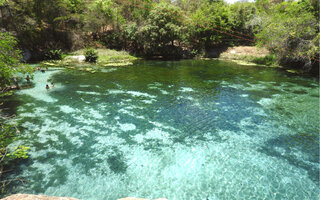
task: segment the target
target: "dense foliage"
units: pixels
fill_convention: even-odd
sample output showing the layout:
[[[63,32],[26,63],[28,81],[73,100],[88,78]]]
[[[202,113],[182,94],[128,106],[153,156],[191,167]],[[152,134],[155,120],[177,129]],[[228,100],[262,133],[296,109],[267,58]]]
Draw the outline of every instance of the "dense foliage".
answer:
[[[177,57],[194,55],[194,53],[209,52],[213,49],[236,45],[261,45],[266,47],[276,55],[276,59],[283,65],[289,65],[309,69],[316,65],[319,59],[319,10],[319,0],[309,0],[288,1],[280,0],[257,0],[253,3],[242,1],[232,4],[228,4],[222,0],[110,0],[1,0],[0,5],[1,19],[0,24],[5,30],[15,32],[19,40],[19,45],[25,50],[32,52],[34,59],[46,58],[50,50],[61,49],[65,51],[91,46],[125,50],[144,56],[154,56]]]
[[[53,49],[49,50],[46,54],[45,53],[46,59],[51,60],[61,60],[62,58],[62,50],[60,49]]]
[[[20,51],[16,49],[15,48],[17,42],[16,41],[10,34],[2,32],[0,32],[0,82],[0,86],[4,87],[4,86],[9,84],[13,79],[14,73],[19,71],[18,70],[20,69],[21,65],[19,61],[20,57]]]
[[[13,94],[9,89],[10,84],[14,82],[14,77],[18,82],[18,75],[25,73],[30,72],[30,67],[21,64],[20,61],[21,56],[20,51],[16,49],[17,42],[13,36],[9,34],[4,32],[0,32],[0,107],[3,103],[2,99],[6,96]],[[19,131],[17,128],[17,124],[9,117],[3,113],[0,108],[0,178],[2,174],[3,164],[13,159],[18,158],[27,158],[27,153],[28,147],[22,146],[17,147],[11,150],[8,149],[8,145],[11,144],[19,133]],[[5,185],[5,182],[2,182],[2,185]]]
[[[147,54],[152,55],[164,55],[169,56],[169,54],[177,54],[175,45],[173,41],[180,41],[182,37],[182,33],[184,28],[183,19],[183,14],[179,8],[169,4],[165,3],[161,3],[154,6],[154,7],[150,12],[148,16],[145,24],[141,30],[144,40],[144,47]]]
[[[2,89],[2,93],[0,93],[0,95],[3,94],[3,93],[7,86],[14,82],[14,78],[19,78],[15,76],[19,73],[24,73],[31,72],[31,68],[27,65],[23,65],[20,61],[21,57],[21,52],[17,48],[17,42],[15,38],[13,36],[6,32],[0,32],[0,88]]]
[[[271,5],[266,9],[261,9],[260,15],[261,23],[260,31],[256,34],[259,44],[268,48],[276,54],[279,61],[282,65],[296,66],[297,68],[302,67],[307,70],[311,70],[313,65],[319,65],[319,24],[317,8],[312,6],[311,1],[295,1],[293,2],[284,2],[277,4]]]

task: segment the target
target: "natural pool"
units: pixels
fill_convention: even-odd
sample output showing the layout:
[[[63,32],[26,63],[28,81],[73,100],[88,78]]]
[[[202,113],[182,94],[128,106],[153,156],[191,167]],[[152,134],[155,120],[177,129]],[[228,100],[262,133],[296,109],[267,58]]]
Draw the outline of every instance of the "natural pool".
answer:
[[[318,80],[294,76],[274,69],[239,65],[230,62],[214,61],[186,60],[182,61],[160,62],[155,61],[141,62],[129,67],[109,68],[94,74],[83,72],[63,70],[57,70],[44,73],[36,73],[34,79],[35,87],[21,91],[11,100],[16,106],[11,106],[12,112],[16,112],[22,127],[22,135],[16,145],[22,143],[30,147],[30,158],[22,162],[8,175],[12,178],[20,178],[24,180],[24,185],[19,182],[11,187],[9,193],[30,193],[73,197],[85,200],[109,200],[130,196],[149,198],[165,197],[171,200],[258,199],[318,199],[320,194],[319,185],[319,89]],[[55,88],[46,91],[45,86],[48,82],[55,82]]]

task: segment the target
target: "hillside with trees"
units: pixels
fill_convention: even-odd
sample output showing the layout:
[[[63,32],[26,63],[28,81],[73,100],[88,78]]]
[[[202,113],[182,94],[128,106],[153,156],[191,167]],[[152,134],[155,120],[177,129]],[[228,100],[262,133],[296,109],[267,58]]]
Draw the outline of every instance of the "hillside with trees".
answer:
[[[8,31],[18,38],[20,48],[34,60],[50,59],[48,51],[61,49],[65,52],[86,47],[102,47],[127,51],[133,54],[145,57],[161,56],[171,58],[191,57],[196,55],[209,56],[208,52],[212,49],[230,46],[245,45],[257,45],[266,47],[274,54],[281,65],[311,70],[317,68],[319,61],[319,2],[315,0],[286,1],[282,0],[258,0],[252,3],[243,1],[228,5],[224,0],[177,0],[173,1],[167,0],[60,0],[53,1],[49,0],[2,0],[0,10],[2,31]]]

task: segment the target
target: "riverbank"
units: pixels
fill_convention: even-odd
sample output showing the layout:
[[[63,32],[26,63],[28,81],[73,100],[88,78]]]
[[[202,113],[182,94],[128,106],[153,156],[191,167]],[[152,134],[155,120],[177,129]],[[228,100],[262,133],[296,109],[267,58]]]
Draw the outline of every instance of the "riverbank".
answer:
[[[98,58],[96,63],[91,63],[85,62],[85,58],[84,53],[85,49],[81,49],[70,53],[64,56],[62,60],[48,60],[40,62],[40,65],[45,68],[49,67],[61,67],[69,69],[74,70],[84,71],[92,73],[98,72],[102,70],[106,67],[113,67],[128,66],[133,65],[134,61],[144,59],[139,57],[134,56],[125,51],[117,51],[115,50],[98,48],[99,49],[95,49],[98,54]],[[297,74],[310,74],[310,72],[300,69],[286,68],[278,64],[274,55],[269,51],[266,48],[253,46],[236,46],[234,47],[229,47],[224,50],[219,51],[219,52],[214,59],[225,60],[234,62],[240,65],[253,66],[262,66],[266,67],[279,68],[284,70],[290,73]],[[211,59],[213,58],[199,57],[195,57],[195,59]]]
[[[127,66],[132,65],[135,60],[142,59],[131,55],[125,51],[119,51],[108,49],[96,49],[98,56],[97,63],[91,63],[85,62],[85,58],[84,53],[85,49],[80,49],[80,50],[72,52],[68,54],[61,60],[48,60],[40,62],[40,65],[47,67],[62,67],[72,69],[94,73],[104,67],[110,67]]]
[[[271,52],[266,49],[267,48],[252,46],[238,46],[234,47],[230,47],[219,55],[219,60],[226,60],[234,62],[240,65],[261,66],[267,67],[278,68],[286,71],[293,74],[306,75],[314,74],[314,73],[301,69],[287,68],[283,66],[280,65],[276,60],[275,55],[271,54]]]
[[[219,59],[226,60],[230,60],[235,62],[241,65],[262,65],[272,67],[280,67],[281,69],[281,66],[277,65],[275,60],[275,56],[270,53],[266,48],[261,48],[253,46],[237,46],[235,47],[230,47],[225,51],[220,54]]]
[[[97,62],[93,64],[91,63],[85,62],[85,58],[84,53],[85,49],[81,49],[67,54],[62,60],[47,60],[39,63],[47,67],[55,67],[78,68],[81,70],[85,66],[84,71],[89,66],[101,66],[105,67],[124,66],[132,65],[134,61],[143,58],[136,57],[131,55],[125,51],[119,51],[108,49],[104,49],[100,48],[96,49],[98,56]],[[260,48],[252,46],[238,46],[236,47],[229,47],[218,56],[218,59],[225,60],[230,60],[238,63],[244,65],[261,65],[274,66],[281,67],[276,65],[273,57],[268,50],[264,48]],[[207,59],[202,57],[201,57],[201,59]]]

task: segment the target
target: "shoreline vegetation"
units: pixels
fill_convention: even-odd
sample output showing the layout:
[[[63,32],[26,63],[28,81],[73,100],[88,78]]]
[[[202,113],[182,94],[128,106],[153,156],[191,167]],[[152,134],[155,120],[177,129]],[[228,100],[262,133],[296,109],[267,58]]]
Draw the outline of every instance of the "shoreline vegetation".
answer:
[[[46,60],[39,62],[40,66],[45,67],[64,68],[74,70],[84,71],[88,72],[93,73],[97,72],[104,68],[111,67],[120,67],[133,65],[134,62],[138,60],[147,60],[158,59],[162,60],[162,58],[143,58],[134,56],[125,51],[120,51],[108,49],[99,48],[94,50],[97,52],[98,58],[96,63],[85,62],[85,49],[81,49],[67,54],[63,54],[61,60]],[[213,60],[220,60],[231,61],[236,63],[240,65],[258,66],[276,68],[283,69],[290,73],[303,75],[301,74],[308,74],[308,72],[301,70],[288,69],[278,64],[275,59],[275,55],[271,54],[267,49],[262,47],[248,46],[236,46],[234,47],[229,47],[225,50],[220,53],[219,57],[213,58],[202,56],[198,56],[190,59]]]
[[[97,49],[93,49],[97,52],[98,58],[96,63],[85,62],[85,53],[86,49],[82,49],[62,55],[60,60],[45,60],[36,63],[42,68],[63,68],[73,70],[77,70],[92,73],[98,72],[105,68],[112,67],[121,67],[133,65],[134,62],[140,60],[151,60],[149,59],[134,56],[125,51],[120,51],[108,49],[99,48]],[[218,58],[211,58],[202,56],[198,56],[190,59],[213,60],[220,60],[231,61],[236,63],[240,65],[259,66],[266,67],[279,68],[283,69],[284,68],[276,63],[274,57],[267,49],[253,46],[236,46],[234,47],[230,47],[223,51],[221,53]],[[25,86],[18,86],[12,85],[7,87],[7,91],[8,90],[22,89],[31,87],[31,85]],[[289,69],[285,71],[296,74],[302,74],[306,72],[300,71]]]
[[[108,49],[104,49],[100,48],[95,50],[97,53],[97,61],[94,63],[86,62],[85,59],[86,59],[85,54],[85,49],[81,49],[70,53],[69,54],[65,54],[61,60],[45,60],[38,63],[42,66],[47,67],[61,67],[74,70],[86,71],[89,72],[94,73],[100,70],[105,67],[113,67],[126,66],[133,65],[133,62],[142,58],[133,56],[128,53],[124,51],[119,51]]]
[[[96,63],[85,62],[85,48],[68,54],[65,54],[61,60],[46,60],[39,62],[40,66],[47,67],[59,67],[76,70],[85,71],[89,72],[94,73],[106,67],[115,67],[128,66],[133,65],[133,62],[137,60],[149,60],[144,58],[135,57],[124,51],[120,51],[105,49],[99,48],[101,49],[96,49],[98,58]],[[210,60],[213,59],[232,61],[237,63],[240,65],[269,66],[276,67],[281,67],[272,62],[271,64],[264,62],[265,57],[269,56],[269,52],[265,49],[261,50],[260,48],[255,47],[243,46],[238,47],[231,47],[226,51],[221,54],[219,58],[210,58],[201,56],[193,58],[194,59]],[[252,51],[243,51],[243,49],[249,49]],[[260,60],[263,62],[256,62]],[[155,59],[161,59],[160,57]]]
[[[319,0],[305,0],[291,1],[257,0],[253,2],[242,1],[231,4],[223,0],[201,0],[197,1],[185,0],[168,1],[164,0],[141,0],[137,1],[125,0],[59,0],[55,1],[45,0],[40,1],[32,0],[0,1],[1,15],[1,31],[12,33],[18,39],[19,47],[23,52],[24,60],[30,62],[56,59],[56,55],[62,52],[72,52],[89,47],[107,49],[122,50],[138,57],[160,59],[177,59],[199,57],[220,57],[210,55],[213,49],[225,48],[237,46],[261,46],[269,50],[272,55],[261,58],[245,56],[233,60],[243,60],[271,66],[273,61],[279,65],[299,71],[309,71],[314,74],[319,74],[319,41],[320,37],[319,26]],[[125,59],[124,62],[114,62],[120,65],[130,64],[131,59]],[[112,65],[112,61],[103,59],[101,64]]]

